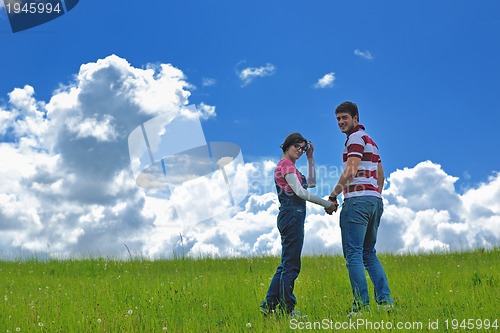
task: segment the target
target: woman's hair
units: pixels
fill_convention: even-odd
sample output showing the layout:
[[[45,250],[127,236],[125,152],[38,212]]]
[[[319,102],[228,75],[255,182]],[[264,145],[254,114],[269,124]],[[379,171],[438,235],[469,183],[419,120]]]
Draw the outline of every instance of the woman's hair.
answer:
[[[300,133],[296,132],[289,135],[287,137],[284,142],[280,146],[284,152],[291,146],[296,143],[298,143],[305,142],[307,145],[307,141]]]

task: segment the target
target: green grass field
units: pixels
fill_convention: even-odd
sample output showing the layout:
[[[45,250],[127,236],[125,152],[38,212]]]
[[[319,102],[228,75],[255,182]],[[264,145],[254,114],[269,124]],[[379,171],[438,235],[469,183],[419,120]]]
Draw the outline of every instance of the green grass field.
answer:
[[[498,306],[500,299],[500,249],[470,252],[421,255],[380,255],[397,305],[392,313],[379,312],[373,304],[372,311],[360,318],[349,320],[346,315],[352,302],[344,259],[339,256],[304,257],[302,271],[296,283],[297,309],[308,316],[304,321],[294,321],[281,317],[264,317],[258,309],[279,260],[275,257],[224,259],[194,259],[182,258],[173,260],[147,261],[142,260],[118,261],[103,259],[48,261],[25,260],[0,262],[0,333],[5,332],[282,332],[286,331],[405,332],[498,332],[500,323]]]

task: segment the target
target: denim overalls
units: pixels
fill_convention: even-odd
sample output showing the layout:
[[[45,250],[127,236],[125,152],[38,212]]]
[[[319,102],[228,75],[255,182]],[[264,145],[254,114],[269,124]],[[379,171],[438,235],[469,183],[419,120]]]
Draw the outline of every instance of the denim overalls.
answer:
[[[300,198],[294,193],[290,193],[285,191],[276,184],[276,188],[280,204],[279,213],[277,219],[277,226],[281,236],[282,253],[281,256],[282,261],[273,277],[266,296],[266,301],[269,308],[274,310],[278,304],[289,314],[294,308],[296,303],[296,298],[293,292],[294,286],[294,282],[298,276],[301,266],[301,255],[304,238],[304,226],[306,211],[306,201]],[[301,173],[302,185],[307,190],[307,183],[305,177]]]

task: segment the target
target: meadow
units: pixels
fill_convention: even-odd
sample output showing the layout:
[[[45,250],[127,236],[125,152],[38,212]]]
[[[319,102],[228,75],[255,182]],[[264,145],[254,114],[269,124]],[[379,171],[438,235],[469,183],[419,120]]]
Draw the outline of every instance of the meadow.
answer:
[[[280,259],[276,257],[227,258],[184,258],[150,261],[139,258],[124,261],[98,258],[75,260],[40,260],[31,259],[0,261],[0,332],[260,332],[329,331],[364,332],[499,332],[500,248],[490,250],[478,250],[470,252],[410,255],[379,255],[385,267],[396,304],[393,312],[378,311],[375,305],[371,304],[371,312],[349,320],[347,314],[352,300],[344,260],[341,256],[304,257],[302,271],[296,283],[297,309],[307,315],[307,319],[295,320],[278,316],[265,317],[258,311],[259,303],[263,300],[271,277]]]

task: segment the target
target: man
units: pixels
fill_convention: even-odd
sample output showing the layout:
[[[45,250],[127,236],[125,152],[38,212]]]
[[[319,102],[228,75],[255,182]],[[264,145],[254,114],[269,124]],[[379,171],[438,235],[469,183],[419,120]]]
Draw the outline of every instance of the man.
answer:
[[[352,102],[343,102],[335,110],[338,125],[341,131],[347,135],[347,139],[343,153],[344,169],[339,180],[329,198],[332,202],[337,203],[337,196],[343,192],[344,198],[340,215],[340,222],[343,254],[345,259],[354,298],[353,306],[349,316],[359,315],[363,309],[369,310],[369,298],[367,282],[364,270],[366,269],[374,286],[376,303],[385,310],[390,310],[393,306],[394,301],[391,296],[386,275],[384,269],[376,255],[375,246],[379,224],[383,211],[383,203],[381,197],[384,181],[384,173],[377,145],[365,131],[364,126],[359,124],[359,115],[357,105]]]

